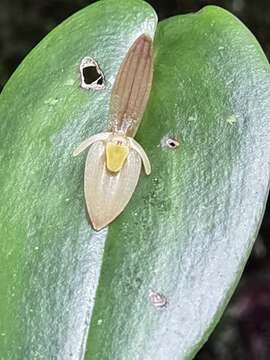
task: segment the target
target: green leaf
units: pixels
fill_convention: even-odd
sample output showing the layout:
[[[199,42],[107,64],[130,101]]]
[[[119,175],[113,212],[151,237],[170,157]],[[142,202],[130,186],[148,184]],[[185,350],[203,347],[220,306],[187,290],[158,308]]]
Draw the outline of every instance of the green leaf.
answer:
[[[44,39],[24,61],[10,80],[0,97],[0,159],[1,163],[0,174],[0,237],[1,241],[0,260],[0,360],[79,359],[84,350],[88,326],[93,306],[107,230],[96,234],[90,227],[84,206],[83,181],[84,156],[75,159],[71,154],[84,138],[106,129],[110,94],[116,74],[123,58],[135,39],[143,32],[153,34],[156,24],[156,15],[150,6],[142,1],[128,0],[106,0],[100,1],[71,17]],[[80,61],[87,56],[92,56],[99,64],[106,77],[106,89],[102,91],[88,91],[80,88]]]
[[[155,72],[150,102],[137,138],[149,155],[153,169],[151,178],[142,178],[138,189],[126,212],[110,227],[89,335],[87,360],[109,359],[168,359],[172,360],[191,359],[207,339],[220,317],[240,277],[254,242],[263,214],[268,190],[270,145],[269,141],[270,123],[270,71],[268,62],[253,35],[233,16],[221,8],[210,6],[195,14],[175,17],[161,22],[157,30],[155,44]],[[150,290],[166,295],[169,304],[163,309],[156,309],[149,301]],[[176,138],[181,144],[176,150],[165,146],[167,138]]]
[[[0,129],[1,143],[0,203],[1,273],[0,314],[1,322],[0,352],[3,359],[81,359],[92,360],[191,359],[214,328],[238,281],[253,244],[263,213],[269,182],[270,80],[269,65],[258,43],[246,28],[230,14],[218,7],[207,7],[196,14],[174,17],[158,24],[155,42],[155,74],[150,101],[137,137],[149,155],[153,170],[151,177],[141,177],[138,187],[127,209],[112,225],[109,231],[93,232],[88,224],[83,201],[83,170],[85,157],[72,159],[71,152],[83,139],[106,128],[110,91],[121,61],[135,38],[143,32],[153,33],[156,20],[154,12],[146,3],[134,0],[106,0],[98,2],[75,15],[55,30],[29,55],[10,80],[0,98]],[[107,85],[104,91],[86,91],[79,87],[79,63],[84,56],[94,56],[106,76]],[[159,309],[150,302],[149,291],[160,293],[167,298],[167,306]],[[173,150],[166,145],[169,138],[176,138],[181,145]],[[87,353],[85,346],[88,332]]]

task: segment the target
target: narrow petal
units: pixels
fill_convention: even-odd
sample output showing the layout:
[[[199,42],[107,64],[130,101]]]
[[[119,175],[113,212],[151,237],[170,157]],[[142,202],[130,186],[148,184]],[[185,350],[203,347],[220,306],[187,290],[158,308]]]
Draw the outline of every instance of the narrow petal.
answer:
[[[151,165],[149,159],[142,146],[135,140],[131,138],[129,138],[129,140],[131,148],[135,150],[140,156],[142,160],[144,167],[144,168],[146,175],[149,175],[151,172]]]
[[[140,175],[141,167],[141,160],[140,156],[136,151],[131,149],[127,159],[121,171],[116,174],[114,174],[107,170],[106,166],[105,151],[105,145],[101,142],[97,142],[92,145],[89,150],[86,162],[85,173],[85,196],[88,212],[94,228],[98,231],[113,221],[124,209],[128,203],[136,187]]]
[[[110,132],[102,132],[104,133],[100,133],[96,134],[85,140],[74,150],[73,155],[73,156],[77,156],[78,155],[88,147],[95,142],[100,140],[104,140],[108,138],[111,134]]]

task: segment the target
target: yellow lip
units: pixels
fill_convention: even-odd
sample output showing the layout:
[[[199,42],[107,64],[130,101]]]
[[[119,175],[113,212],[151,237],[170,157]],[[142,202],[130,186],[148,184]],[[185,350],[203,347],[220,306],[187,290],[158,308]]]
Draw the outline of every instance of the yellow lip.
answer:
[[[110,142],[109,141],[106,145],[106,165],[108,170],[112,172],[119,172],[122,168],[128,156],[129,152],[129,148],[127,145],[117,144]]]

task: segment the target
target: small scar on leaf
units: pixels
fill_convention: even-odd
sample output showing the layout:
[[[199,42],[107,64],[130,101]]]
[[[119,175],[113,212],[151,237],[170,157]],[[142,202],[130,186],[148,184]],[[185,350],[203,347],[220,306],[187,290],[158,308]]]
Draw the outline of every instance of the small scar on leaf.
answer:
[[[180,144],[179,141],[178,141],[174,138],[168,138],[166,142],[167,147],[171,149],[175,149],[179,147]]]
[[[232,125],[237,122],[237,119],[235,115],[233,115],[229,116],[226,120],[226,122],[227,122],[231,125]]]
[[[105,78],[103,73],[96,61],[92,58],[90,57],[86,57],[82,59],[80,66],[81,83],[81,87],[88,90],[90,89],[95,90],[101,90],[105,88]]]
[[[156,292],[152,290],[150,290],[149,293],[149,299],[152,305],[157,308],[162,309],[160,308],[165,308],[168,304],[168,299],[162,294],[158,292]]]
[[[174,150],[178,148],[180,146],[180,142],[176,137],[172,136],[169,136],[167,135],[162,138],[158,147],[160,147],[164,149],[170,149]]]

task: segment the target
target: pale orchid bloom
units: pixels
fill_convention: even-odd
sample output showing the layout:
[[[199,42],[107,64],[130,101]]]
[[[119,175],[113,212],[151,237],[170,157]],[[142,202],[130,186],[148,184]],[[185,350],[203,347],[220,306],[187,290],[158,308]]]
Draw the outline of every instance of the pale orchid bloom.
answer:
[[[141,121],[149,95],[151,87],[153,70],[152,39],[144,34],[134,42],[121,66],[113,88],[111,100],[111,120],[110,131],[94,135],[84,141],[74,152],[74,157],[89,147],[85,169],[84,185],[86,204],[93,227],[98,231],[110,223],[121,213],[128,203],[136,187],[141,171],[142,163],[147,176],[151,171],[150,161],[141,145],[133,139]]]

